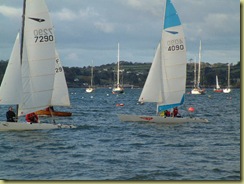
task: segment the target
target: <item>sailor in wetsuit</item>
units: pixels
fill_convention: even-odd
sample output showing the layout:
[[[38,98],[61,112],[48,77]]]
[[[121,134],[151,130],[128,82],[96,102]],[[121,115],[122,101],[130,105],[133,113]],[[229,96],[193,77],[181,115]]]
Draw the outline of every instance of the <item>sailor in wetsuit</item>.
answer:
[[[16,115],[13,111],[13,108],[11,107],[9,107],[9,109],[6,113],[7,122],[16,122]]]

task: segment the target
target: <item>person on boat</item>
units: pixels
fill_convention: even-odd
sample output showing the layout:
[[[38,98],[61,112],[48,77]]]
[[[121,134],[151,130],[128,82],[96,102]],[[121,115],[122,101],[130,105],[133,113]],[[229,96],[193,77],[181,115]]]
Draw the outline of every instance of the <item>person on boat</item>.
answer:
[[[159,116],[164,117],[165,117],[165,111],[161,111],[160,113],[159,111]]]
[[[170,117],[170,111],[166,110],[161,112],[160,113],[159,115],[163,117]]]
[[[165,116],[168,117],[170,117],[170,111],[166,110],[163,112],[165,112]]]
[[[9,107],[9,109],[6,113],[7,122],[16,122],[16,114],[14,112],[12,107]]]
[[[179,113],[178,110],[178,108],[176,107],[173,108],[172,117],[177,117]]]
[[[27,114],[26,117],[26,121],[30,123],[38,123],[38,116],[33,112],[34,113]]]

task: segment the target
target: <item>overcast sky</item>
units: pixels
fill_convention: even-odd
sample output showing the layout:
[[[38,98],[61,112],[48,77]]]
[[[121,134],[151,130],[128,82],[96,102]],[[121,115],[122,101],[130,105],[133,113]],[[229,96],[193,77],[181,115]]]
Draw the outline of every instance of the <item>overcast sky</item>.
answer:
[[[164,0],[46,0],[55,29],[56,41],[56,45],[61,59],[64,66],[76,66],[81,67],[91,65],[93,59],[95,66],[117,62],[117,44],[120,43],[120,59],[125,61],[140,62],[151,62],[153,58],[156,47],[161,38],[163,10]],[[186,39],[187,55],[188,60],[197,58],[200,38],[202,41],[202,61],[212,63],[235,63],[240,60],[240,0],[172,0],[183,24]],[[22,0],[0,0],[0,59],[6,60],[9,59],[14,42],[21,25],[22,5]]]

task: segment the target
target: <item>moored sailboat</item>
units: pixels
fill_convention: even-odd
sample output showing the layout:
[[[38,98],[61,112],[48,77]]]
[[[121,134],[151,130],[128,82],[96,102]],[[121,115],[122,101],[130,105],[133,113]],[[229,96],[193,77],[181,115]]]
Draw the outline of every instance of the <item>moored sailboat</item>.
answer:
[[[214,92],[221,93],[223,92],[223,89],[221,89],[219,84],[218,81],[218,76],[216,74],[216,88],[214,88]]]
[[[29,0],[24,0],[23,8],[22,31],[20,38],[17,36],[11,56],[4,77],[0,90],[0,104],[7,105],[17,104],[17,111],[18,117],[43,109],[56,104],[55,99],[52,98],[54,93],[55,93],[54,88],[58,88],[55,84],[55,62],[57,58],[55,51],[55,39],[53,27],[48,11],[47,7],[44,0],[33,1]],[[38,130],[47,129],[70,128],[76,128],[72,125],[65,125],[53,123],[40,123],[12,122],[0,122],[0,131],[15,130]],[[60,100],[60,97],[56,97]]]
[[[90,93],[94,92],[95,88],[93,86],[93,63],[92,61],[91,72],[91,78],[90,85],[87,89],[86,87],[86,92],[89,93]]]
[[[201,94],[205,94],[205,90],[204,90],[200,88],[200,84],[201,68],[201,45],[202,47],[201,43],[201,39],[200,41],[199,52],[199,56],[198,71],[198,79],[196,82],[196,74],[195,76],[196,70],[196,66],[195,64],[194,71],[194,89],[191,90],[191,94],[197,95]]]
[[[117,69],[117,82],[116,84],[112,90],[112,92],[113,94],[124,93],[124,89],[122,85],[120,83],[120,52],[119,48],[120,50],[119,46],[119,42],[118,45],[118,54]]]
[[[139,102],[157,103],[157,109],[156,116],[146,115],[131,115],[119,114],[118,116],[121,121],[138,122],[168,123],[202,122],[208,122],[207,119],[188,117],[176,117],[158,116],[166,110],[176,107],[184,103],[184,99],[186,84],[186,65],[187,63],[186,54],[185,37],[183,32],[183,28],[177,13],[173,5],[170,0],[166,0],[165,7],[164,23],[162,33],[162,37],[161,41],[158,45],[151,67],[139,99]]]
[[[223,89],[223,93],[230,93],[231,92],[230,85],[230,64],[228,64],[228,69],[227,82],[227,88]]]

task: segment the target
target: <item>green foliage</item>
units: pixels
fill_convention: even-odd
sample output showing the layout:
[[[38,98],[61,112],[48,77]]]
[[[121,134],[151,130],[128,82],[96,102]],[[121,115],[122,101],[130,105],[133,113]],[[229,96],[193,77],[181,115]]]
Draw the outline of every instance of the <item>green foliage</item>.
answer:
[[[133,85],[136,87],[143,87],[149,71],[151,63],[135,63],[123,61],[120,62],[121,70],[121,82],[125,85]],[[218,76],[220,85],[224,87],[227,85],[227,63],[218,63],[212,64],[206,63],[202,63],[201,76],[201,85],[205,87],[213,87],[215,84],[215,80],[217,74]],[[65,74],[68,86],[71,87],[85,87],[90,83],[91,67],[90,66],[86,67],[64,67]],[[106,87],[111,86],[115,83],[116,79],[116,74],[117,66],[116,62],[111,64],[108,64],[94,67],[94,85],[99,87],[106,86]],[[235,65],[231,65],[230,80],[231,78],[230,84],[231,82],[232,87],[240,87],[240,61]],[[187,86],[192,88],[194,77],[194,63],[187,63]],[[0,61],[0,82],[1,82],[7,66],[7,61]]]

